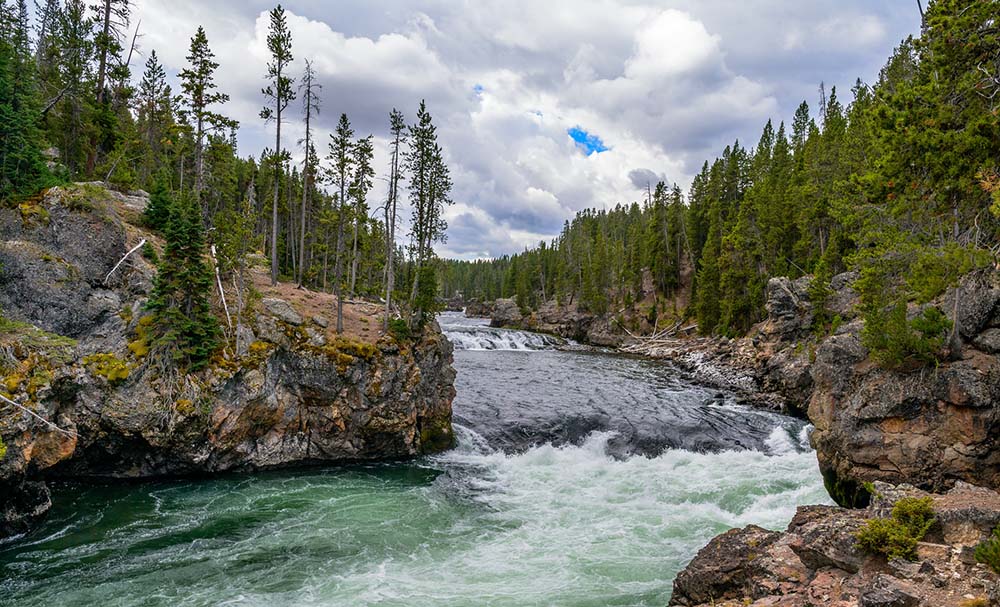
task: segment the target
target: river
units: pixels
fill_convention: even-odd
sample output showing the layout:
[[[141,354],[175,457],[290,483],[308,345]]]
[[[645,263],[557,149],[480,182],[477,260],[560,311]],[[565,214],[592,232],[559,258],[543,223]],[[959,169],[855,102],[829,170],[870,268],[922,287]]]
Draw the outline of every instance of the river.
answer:
[[[55,484],[53,510],[42,526],[26,537],[0,545],[0,605],[35,606],[379,606],[408,607],[659,606],[668,603],[673,577],[711,537],[732,527],[752,524],[783,529],[800,503],[829,503],[802,421],[741,406],[728,394],[699,385],[669,365],[579,348],[564,348],[552,337],[495,329],[452,312],[440,317],[443,328],[456,345],[457,393],[453,410],[459,445],[451,452],[406,463],[378,464],[139,484]]]

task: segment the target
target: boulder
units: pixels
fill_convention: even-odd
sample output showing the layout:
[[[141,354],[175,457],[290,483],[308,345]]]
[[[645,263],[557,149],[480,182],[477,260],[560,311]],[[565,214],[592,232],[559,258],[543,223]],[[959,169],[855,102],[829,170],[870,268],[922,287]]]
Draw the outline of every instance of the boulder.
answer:
[[[520,327],[523,319],[520,309],[516,302],[512,299],[498,299],[494,304],[490,318],[491,318],[490,326],[498,328],[507,327]]]
[[[288,324],[296,326],[300,325],[304,322],[302,318],[287,301],[277,298],[264,298],[260,301],[264,308],[279,320]]]
[[[742,529],[733,529],[714,538],[705,548],[701,549],[688,566],[675,577],[670,606],[690,606],[728,599],[737,599],[746,596],[756,569],[754,562],[761,555],[780,537],[779,533],[751,525]]]
[[[990,354],[1000,354],[1000,328],[990,328],[985,330],[973,338],[973,345],[979,349]]]
[[[677,577],[670,605],[693,607],[779,606],[786,607],[828,606],[833,607],[931,607],[961,604],[955,597],[963,597],[971,604],[993,604],[988,601],[1000,591],[1000,576],[970,558],[975,545],[990,534],[989,526],[1000,513],[1000,493],[959,483],[946,494],[932,494],[934,514],[939,523],[927,535],[942,543],[919,542],[917,561],[894,560],[887,562],[884,556],[864,553],[857,547],[856,533],[871,518],[888,516],[894,503],[905,497],[924,497],[928,494],[912,487],[876,483],[878,497],[865,511],[826,506],[801,506],[785,532],[775,533],[753,527],[728,531],[712,540]],[[941,529],[971,516],[977,531],[964,535],[955,535]]]

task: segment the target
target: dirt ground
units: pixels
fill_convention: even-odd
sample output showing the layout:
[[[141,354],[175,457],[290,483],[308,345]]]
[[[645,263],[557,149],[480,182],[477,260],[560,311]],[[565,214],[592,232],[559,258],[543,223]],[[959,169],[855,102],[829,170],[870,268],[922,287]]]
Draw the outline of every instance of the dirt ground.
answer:
[[[260,267],[252,270],[254,286],[265,298],[278,298],[286,301],[305,319],[320,316],[328,321],[327,332],[328,340],[336,337],[336,295],[297,287],[294,283],[280,282],[272,287],[268,272]],[[348,301],[345,296],[344,307],[344,336],[368,343],[375,343],[381,337],[384,308],[379,303],[356,300]]]

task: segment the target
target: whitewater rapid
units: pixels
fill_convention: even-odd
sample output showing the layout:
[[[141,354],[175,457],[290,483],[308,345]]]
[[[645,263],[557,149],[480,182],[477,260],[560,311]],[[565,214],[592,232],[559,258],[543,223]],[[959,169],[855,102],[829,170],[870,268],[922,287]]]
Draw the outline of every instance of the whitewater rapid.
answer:
[[[829,503],[808,438],[809,427],[800,421],[743,407],[730,395],[691,382],[666,365],[598,353],[545,349],[457,350],[456,449],[416,461],[137,484],[56,485],[55,508],[40,529],[15,543],[0,545],[0,606],[101,605],[120,607],[471,607],[583,607],[667,605],[674,576],[710,538],[730,528],[753,524],[782,529],[801,503]]]

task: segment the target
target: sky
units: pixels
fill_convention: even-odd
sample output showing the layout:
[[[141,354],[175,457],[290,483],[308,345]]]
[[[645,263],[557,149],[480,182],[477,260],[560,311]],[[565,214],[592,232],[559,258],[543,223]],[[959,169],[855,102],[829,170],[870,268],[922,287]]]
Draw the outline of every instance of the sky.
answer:
[[[644,199],[647,184],[662,180],[687,188],[705,160],[714,158],[734,140],[754,146],[767,119],[788,121],[802,100],[817,108],[820,82],[846,102],[857,78],[871,83],[899,40],[919,31],[920,16],[915,0],[412,0],[290,0],[284,3],[293,37],[293,75],[300,74],[306,58],[312,61],[323,89],[317,136],[321,157],[340,113],[347,113],[358,136],[374,135],[379,178],[369,204],[374,208],[384,201],[388,158],[388,113],[397,107],[412,121],[421,98],[426,100],[454,179],[453,204],[446,211],[448,241],[436,247],[441,258],[477,259],[516,252],[558,235],[564,222],[584,208],[607,208]],[[240,155],[256,155],[274,144],[274,127],[259,120],[268,54],[265,42],[272,3],[258,0],[134,0],[133,22],[141,32],[139,63],[154,49],[172,78],[185,66],[190,36],[202,24],[218,63],[218,90],[232,96],[223,113],[240,121]],[[283,126],[283,144],[301,159],[304,127],[298,99]]]

